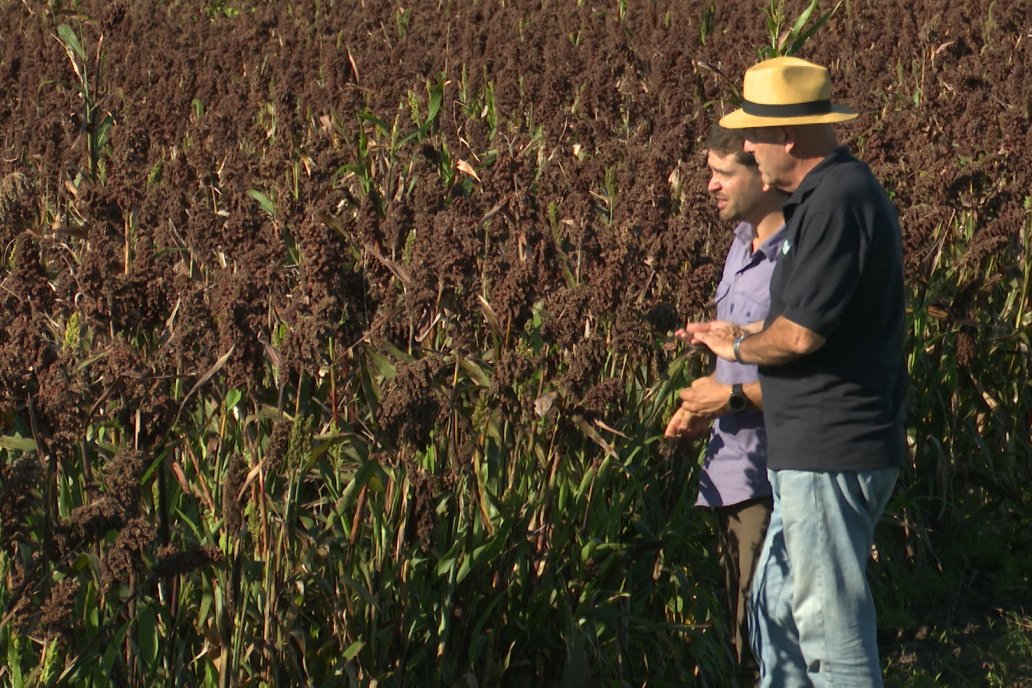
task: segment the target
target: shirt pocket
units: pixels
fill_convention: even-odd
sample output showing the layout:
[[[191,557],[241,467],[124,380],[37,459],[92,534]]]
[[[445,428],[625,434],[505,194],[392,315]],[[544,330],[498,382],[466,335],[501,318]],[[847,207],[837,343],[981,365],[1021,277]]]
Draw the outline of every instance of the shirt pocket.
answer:
[[[726,278],[722,278],[718,284],[712,304],[716,309],[716,316],[718,320],[727,320],[731,314],[731,300],[729,296],[733,282]]]
[[[763,293],[745,292],[737,294],[727,300],[733,300],[735,306],[733,310],[732,321],[741,324],[750,323],[765,319],[770,309],[770,295],[769,290],[763,290]]]

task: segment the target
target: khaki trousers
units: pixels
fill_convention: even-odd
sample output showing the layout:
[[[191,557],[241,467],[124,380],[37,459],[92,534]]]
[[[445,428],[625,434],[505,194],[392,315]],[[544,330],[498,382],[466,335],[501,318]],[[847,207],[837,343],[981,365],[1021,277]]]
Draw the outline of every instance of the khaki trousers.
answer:
[[[718,553],[725,572],[725,591],[729,613],[729,623],[730,637],[739,669],[750,673],[756,669],[756,663],[749,648],[749,636],[746,618],[749,592],[759,552],[762,547],[769,522],[772,506],[772,498],[759,498],[716,510],[720,526],[718,533]]]

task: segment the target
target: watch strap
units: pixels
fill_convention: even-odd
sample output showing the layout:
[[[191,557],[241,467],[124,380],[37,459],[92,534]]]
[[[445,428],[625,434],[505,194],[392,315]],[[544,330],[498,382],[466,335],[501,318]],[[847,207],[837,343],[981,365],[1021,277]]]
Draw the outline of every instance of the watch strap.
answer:
[[[731,387],[731,392],[728,404],[731,410],[738,412],[744,411],[748,406],[748,398],[744,392],[743,385],[740,383],[734,383]]]

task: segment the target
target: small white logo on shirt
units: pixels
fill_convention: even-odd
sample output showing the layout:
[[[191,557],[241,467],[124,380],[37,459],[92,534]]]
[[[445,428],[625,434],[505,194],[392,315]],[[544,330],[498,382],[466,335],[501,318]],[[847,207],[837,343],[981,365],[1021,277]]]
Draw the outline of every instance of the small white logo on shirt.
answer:
[[[791,246],[790,241],[786,239],[783,243],[782,246],[782,254],[787,254],[789,251]]]

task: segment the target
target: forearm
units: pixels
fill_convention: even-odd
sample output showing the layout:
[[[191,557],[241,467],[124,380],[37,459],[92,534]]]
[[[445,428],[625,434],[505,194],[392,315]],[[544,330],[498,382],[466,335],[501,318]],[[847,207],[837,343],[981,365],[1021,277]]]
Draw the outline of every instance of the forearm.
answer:
[[[730,400],[732,393],[732,385],[728,383],[718,382],[714,376],[710,375],[695,380],[690,387],[681,390],[679,394],[684,409],[697,416],[712,418],[730,411]],[[742,384],[742,391],[751,407],[762,408],[762,393],[759,382],[755,381]]]
[[[742,363],[770,366],[782,365],[812,353],[819,349],[826,341],[822,336],[783,317],[778,317],[770,326],[741,340],[738,346],[738,357]]]
[[[751,406],[762,410],[763,406],[763,400],[761,387],[759,381],[743,384],[743,392],[748,399]]]

